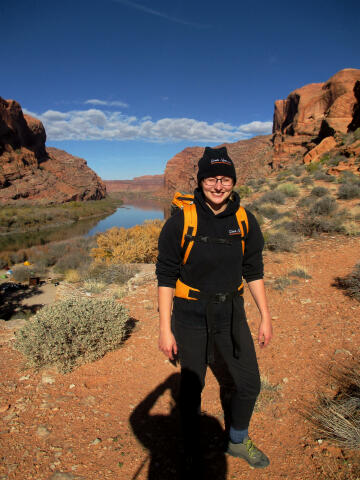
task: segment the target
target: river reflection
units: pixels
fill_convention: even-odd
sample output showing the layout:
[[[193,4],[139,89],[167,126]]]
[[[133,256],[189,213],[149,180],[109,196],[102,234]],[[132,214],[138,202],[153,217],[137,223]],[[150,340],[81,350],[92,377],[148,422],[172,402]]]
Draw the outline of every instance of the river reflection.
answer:
[[[60,241],[79,236],[90,236],[113,227],[122,227],[129,228],[135,225],[142,224],[145,220],[160,219],[164,219],[164,210],[159,202],[147,200],[132,199],[131,204],[127,204],[120,207],[112,214],[80,221],[69,225],[65,225],[37,231],[33,231],[4,235],[0,235],[0,251],[15,251],[38,245],[43,245],[55,241]]]

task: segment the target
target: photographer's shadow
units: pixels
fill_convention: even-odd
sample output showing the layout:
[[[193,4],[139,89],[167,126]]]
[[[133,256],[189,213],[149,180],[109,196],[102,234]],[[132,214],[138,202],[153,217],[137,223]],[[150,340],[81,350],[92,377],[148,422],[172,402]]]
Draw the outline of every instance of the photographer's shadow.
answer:
[[[198,451],[199,459],[202,464],[202,476],[195,472],[184,472],[184,459],[181,453],[182,449],[182,444],[180,432],[180,419],[177,403],[180,374],[176,373],[170,376],[156,388],[135,408],[130,417],[130,422],[134,433],[138,439],[149,452],[148,480],[180,480],[194,478],[212,480],[226,480],[227,467],[224,450],[224,432],[218,420],[213,417],[206,415],[201,415],[201,428],[202,434]],[[149,414],[159,398],[168,390],[170,390],[173,401],[169,415]],[[138,468],[130,480],[136,480],[147,464],[147,459]]]

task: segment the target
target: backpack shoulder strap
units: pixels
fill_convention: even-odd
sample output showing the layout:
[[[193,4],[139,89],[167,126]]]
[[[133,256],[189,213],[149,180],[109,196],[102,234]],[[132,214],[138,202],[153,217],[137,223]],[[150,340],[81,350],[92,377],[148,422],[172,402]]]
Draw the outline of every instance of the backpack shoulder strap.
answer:
[[[190,240],[186,238],[186,236],[195,237],[197,232],[197,213],[195,205],[193,201],[192,203],[185,203],[183,207],[184,217],[184,227],[181,242],[181,246],[183,250],[183,256],[182,263],[185,264],[188,258],[194,243],[194,239]]]
[[[240,206],[236,213],[236,217],[242,236],[242,247],[243,253],[244,255],[245,247],[245,243],[249,230],[248,218],[245,210],[244,207]]]
[[[197,229],[197,213],[193,194],[185,194],[180,192],[176,192],[172,200],[171,204],[172,210],[176,210],[181,209],[184,214],[184,226],[181,240],[182,258],[182,264],[185,264],[189,256],[191,250],[194,243],[193,237],[197,236],[196,235]]]

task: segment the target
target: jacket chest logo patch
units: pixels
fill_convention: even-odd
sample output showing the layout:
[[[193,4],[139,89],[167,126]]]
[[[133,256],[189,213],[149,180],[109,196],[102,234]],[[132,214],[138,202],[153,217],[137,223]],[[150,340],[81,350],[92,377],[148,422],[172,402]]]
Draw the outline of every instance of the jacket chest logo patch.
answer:
[[[241,235],[241,231],[239,227],[238,229],[230,229],[229,231],[229,235],[233,236],[236,235]]]

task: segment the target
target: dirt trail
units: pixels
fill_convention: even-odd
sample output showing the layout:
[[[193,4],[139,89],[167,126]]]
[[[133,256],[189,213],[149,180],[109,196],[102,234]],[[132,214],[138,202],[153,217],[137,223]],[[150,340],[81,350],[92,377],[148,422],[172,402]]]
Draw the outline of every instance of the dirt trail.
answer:
[[[136,324],[132,334],[121,349],[110,353],[97,362],[80,367],[70,374],[62,375],[50,369],[39,373],[22,369],[22,356],[11,348],[14,325],[1,323],[0,435],[2,458],[0,472],[0,480],[60,480],[64,479],[115,480],[176,479],[176,418],[172,411],[173,402],[171,392],[176,389],[179,369],[170,364],[157,350],[157,325],[156,284],[154,278],[124,299]],[[250,434],[255,441],[270,457],[271,465],[263,471],[251,470],[243,460],[226,457],[221,451],[223,415],[219,399],[219,386],[209,370],[203,397],[203,425],[211,441],[204,442],[207,479],[258,479],[277,480],[283,478],[307,480],[321,478],[318,460],[326,451],[341,455],[340,451],[319,443],[311,435],[309,425],[299,413],[304,402],[312,400],[318,391],[325,387],[328,379],[321,369],[330,370],[335,363],[360,353],[359,304],[332,286],[334,277],[346,275],[359,260],[359,239],[326,236],[321,239],[304,241],[295,253],[265,253],[266,278],[275,334],[272,344],[264,350],[257,350],[261,373],[272,385],[280,385],[277,394],[265,396],[252,419]],[[300,279],[280,292],[270,287],[276,278],[287,274],[296,267],[306,267],[311,279]],[[247,290],[245,299],[249,323],[255,339],[258,321],[256,309]]]

